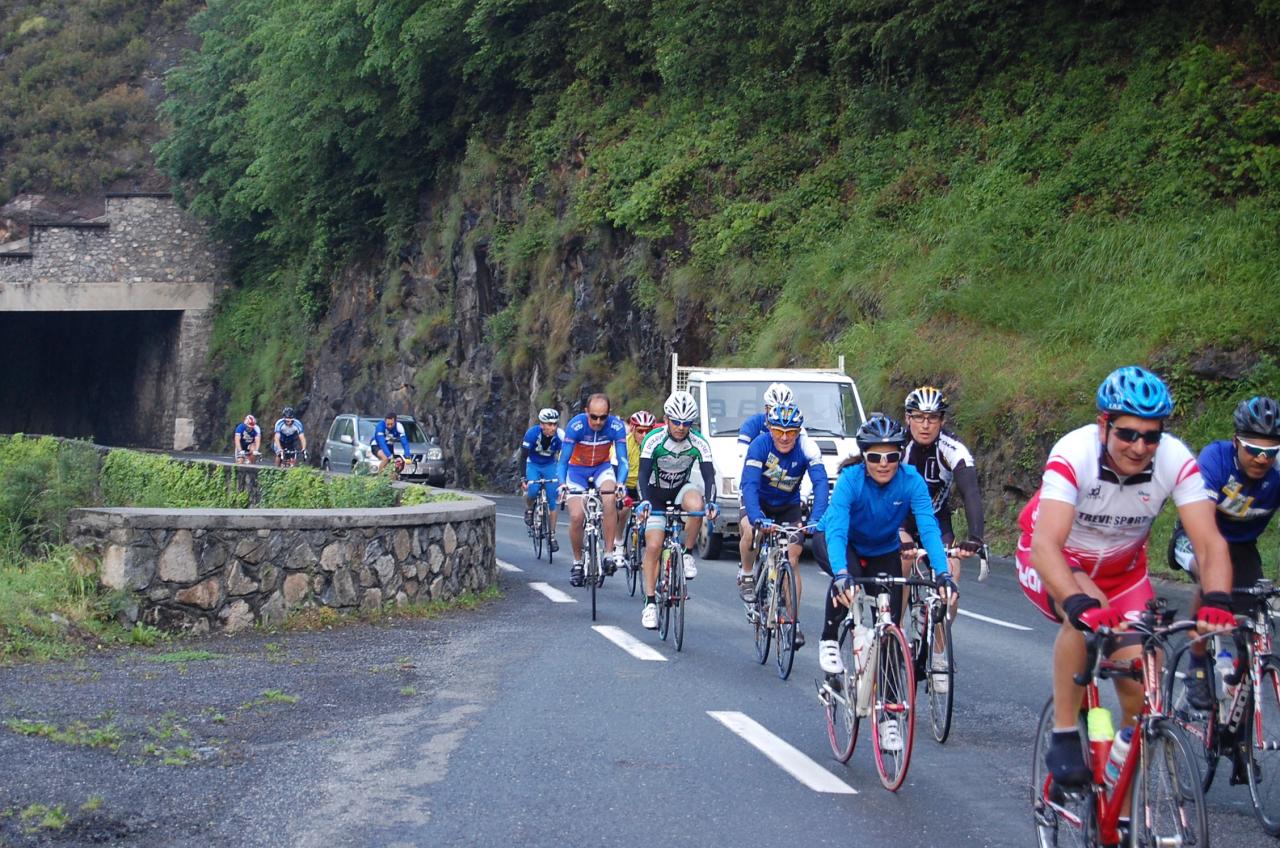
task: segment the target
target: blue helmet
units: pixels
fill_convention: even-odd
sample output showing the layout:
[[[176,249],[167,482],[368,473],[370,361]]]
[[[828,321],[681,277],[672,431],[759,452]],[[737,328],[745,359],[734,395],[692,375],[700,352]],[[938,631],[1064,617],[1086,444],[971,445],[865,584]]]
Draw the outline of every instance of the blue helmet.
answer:
[[[798,429],[803,426],[804,418],[798,406],[792,402],[784,402],[772,407],[766,418],[766,426],[784,429]]]
[[[859,449],[864,451],[872,445],[887,444],[901,447],[905,445],[907,440],[907,433],[898,421],[881,413],[875,413],[862,424],[856,433],[855,438]]]
[[[1153,373],[1139,366],[1123,366],[1111,372],[1098,388],[1096,398],[1098,410],[1111,415],[1131,415],[1148,419],[1163,419],[1171,415],[1174,407],[1173,400],[1164,382]]]
[[[1241,402],[1234,411],[1233,421],[1236,433],[1266,438],[1280,438],[1280,405],[1273,398],[1262,396],[1255,396]]]

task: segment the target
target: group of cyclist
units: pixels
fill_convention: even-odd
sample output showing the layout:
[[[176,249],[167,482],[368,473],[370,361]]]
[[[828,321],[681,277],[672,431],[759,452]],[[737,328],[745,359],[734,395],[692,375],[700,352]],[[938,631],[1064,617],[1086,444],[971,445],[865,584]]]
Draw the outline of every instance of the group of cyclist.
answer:
[[[302,421],[297,418],[293,407],[285,406],[280,417],[274,424],[271,444],[277,467],[294,463],[300,458],[306,460],[307,442]],[[254,462],[261,453],[262,431],[253,415],[248,413],[234,431],[233,440],[236,463],[247,464]]]

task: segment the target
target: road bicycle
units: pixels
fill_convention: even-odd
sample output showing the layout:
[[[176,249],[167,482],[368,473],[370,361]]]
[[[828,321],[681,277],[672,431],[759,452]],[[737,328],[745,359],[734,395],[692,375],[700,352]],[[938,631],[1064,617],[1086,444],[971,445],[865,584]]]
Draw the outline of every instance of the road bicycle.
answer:
[[[299,448],[282,448],[280,452],[278,466],[286,468],[295,467],[298,465],[300,458],[305,458],[305,453]]]
[[[1179,647],[1168,659],[1164,686],[1172,717],[1182,726],[1194,748],[1201,752],[1201,786],[1207,792],[1213,780],[1219,759],[1225,757],[1233,761],[1232,786],[1247,782],[1256,817],[1267,834],[1280,837],[1280,661],[1274,653],[1275,612],[1272,605],[1280,599],[1280,588],[1265,578],[1251,587],[1232,590],[1235,597],[1249,600],[1249,614],[1236,616],[1240,625],[1229,638],[1220,635],[1199,637]],[[1199,639],[1213,646],[1208,652],[1210,662],[1219,651],[1234,646],[1233,668],[1228,674],[1215,676],[1215,704],[1207,710],[1196,710],[1187,701],[1186,680],[1190,670],[1190,645]]]
[[[583,551],[584,585],[590,587],[592,621],[597,619],[597,590],[603,586],[605,575],[603,561],[603,514],[604,506],[602,496],[596,487],[595,478],[589,477],[585,492],[570,492],[567,497],[582,497],[584,506]],[[561,498],[561,510],[565,509],[567,498]]]
[[[238,465],[242,464],[247,465],[257,464],[261,457],[261,452],[247,449],[236,450],[235,457],[235,463]]]
[[[916,681],[923,682],[928,702],[931,729],[935,740],[941,744],[946,742],[951,729],[954,703],[955,666],[951,619],[947,602],[929,567],[927,554],[923,548],[916,548],[913,576],[922,582],[910,588],[908,599],[907,633],[915,666]],[[978,554],[981,572],[986,570],[987,550],[985,544]],[[968,553],[958,548],[947,549],[947,557],[966,558]]]
[[[705,516],[705,510],[688,511],[674,507],[669,507],[664,510],[653,510],[653,514],[663,516],[665,520],[664,530],[665,536],[660,555],[658,576],[655,590],[658,613],[658,628],[661,639],[665,641],[668,637],[669,631],[674,630],[674,641],[677,652],[682,649],[685,629],[685,607],[688,596],[684,571],[684,553],[683,540],[684,522],[687,518]]]
[[[778,525],[766,520],[756,531],[754,542],[757,548],[756,571],[759,576],[753,601],[747,605],[748,619],[753,627],[757,660],[763,666],[767,661],[773,645],[778,677],[787,680],[793,667],[795,648],[795,635],[798,625],[798,595],[795,571],[788,554],[789,545],[801,543],[805,532],[811,530],[813,526]]]
[[[836,759],[842,763],[848,762],[855,748],[862,718],[872,719],[872,739],[877,770],[883,786],[890,791],[897,791],[905,780],[913,747],[915,716],[915,688],[914,665],[905,635],[892,617],[890,593],[923,582],[913,578],[880,574],[873,577],[852,578],[856,594],[840,626],[838,640],[844,670],[837,674],[828,674],[818,684],[818,695],[824,709],[829,742]],[[898,722],[897,746],[891,745],[893,735],[884,733],[885,722],[891,720]],[[876,594],[872,598],[862,586],[876,586]]]
[[[645,522],[638,517],[630,498],[628,498],[627,506],[633,507],[626,526],[623,530],[624,551],[625,555],[624,566],[629,595],[634,596],[638,585],[643,573],[643,560],[645,544]]]
[[[1033,751],[1031,794],[1033,822],[1039,846],[1110,846],[1124,843],[1134,846],[1206,846],[1208,838],[1206,814],[1200,777],[1191,748],[1177,722],[1167,715],[1160,659],[1174,635],[1197,628],[1194,621],[1173,622],[1175,611],[1166,608],[1163,600],[1153,599],[1137,619],[1116,632],[1103,627],[1096,633],[1085,633],[1087,659],[1084,671],[1074,677],[1085,690],[1079,722],[1084,760],[1091,770],[1091,781],[1082,787],[1069,789],[1055,785],[1044,761],[1054,727],[1053,698],[1042,709]],[[1097,680],[1123,677],[1141,682],[1144,692],[1143,706],[1137,718],[1127,753],[1115,776],[1108,773],[1112,741],[1088,738],[1086,720],[1092,710],[1101,710]],[[1141,656],[1132,659],[1113,661],[1104,658],[1116,640],[1129,635],[1141,640]],[[1123,833],[1118,819],[1127,799],[1130,809],[1129,833]]]
[[[526,489],[528,484],[539,484],[538,494],[534,501],[532,521],[528,531],[531,538],[536,559],[540,559],[545,545],[549,565],[553,560],[554,552],[550,543],[551,537],[551,530],[550,523],[551,509],[547,495],[548,487],[559,482],[556,478],[540,478],[526,482]]]

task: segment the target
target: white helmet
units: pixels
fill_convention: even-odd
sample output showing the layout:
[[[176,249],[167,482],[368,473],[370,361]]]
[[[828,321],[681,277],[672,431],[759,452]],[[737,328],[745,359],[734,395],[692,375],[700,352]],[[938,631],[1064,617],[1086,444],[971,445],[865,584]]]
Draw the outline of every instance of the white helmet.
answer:
[[[558,422],[560,417],[558,410],[551,408],[542,408],[538,414],[538,419],[540,423],[554,424]]]
[[[686,391],[676,391],[664,402],[664,413],[669,420],[688,421],[696,420],[698,413],[698,407],[693,395]]]
[[[794,394],[790,388],[785,384],[780,382],[774,382],[768,386],[763,396],[763,402],[765,406],[771,408],[786,403],[794,403]]]

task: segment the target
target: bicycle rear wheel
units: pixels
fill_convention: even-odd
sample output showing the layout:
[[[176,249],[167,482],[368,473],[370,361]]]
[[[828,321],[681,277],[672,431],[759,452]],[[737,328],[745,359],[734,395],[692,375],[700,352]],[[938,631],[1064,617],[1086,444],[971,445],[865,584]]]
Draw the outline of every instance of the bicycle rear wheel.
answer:
[[[826,675],[826,684],[834,693],[824,693],[823,700],[825,707],[828,735],[833,754],[840,763],[847,763],[855,750],[861,719],[857,716],[855,685],[856,661],[853,648],[853,629],[843,624],[839,636],[840,653],[846,669],[840,675]]]
[[[668,637],[671,621],[671,610],[669,601],[672,590],[672,557],[670,548],[664,545],[660,557],[660,565],[657,595],[657,604],[659,620],[658,627],[661,639],[665,641]]]
[[[532,543],[535,554],[535,558],[540,560],[546,536],[546,523],[545,506],[540,498],[535,502],[532,530]]]
[[[914,668],[906,638],[896,625],[889,625],[879,634],[873,684],[872,736],[877,768],[882,784],[891,791],[896,791],[904,782],[909,766],[914,734],[914,709],[915,691]],[[896,722],[897,734],[889,730],[888,722]]]
[[[1199,769],[1176,724],[1169,719],[1161,718],[1147,722],[1144,728],[1142,757],[1137,766],[1131,791],[1131,846],[1160,846],[1164,845],[1203,846],[1208,844],[1207,822]]]
[[[764,578],[767,573],[763,563],[757,562],[757,571],[761,574],[756,583],[756,593],[753,611],[753,617],[754,637],[757,661],[762,665],[768,661],[773,632],[770,626],[771,605],[774,588],[771,581]]]
[[[626,553],[627,581],[629,596],[635,595],[643,565],[641,541],[642,537],[642,530],[635,525],[633,517],[626,530],[624,538]]]
[[[1242,728],[1242,735],[1249,743],[1246,765],[1249,788],[1256,816],[1264,830],[1271,836],[1280,836],[1280,664],[1273,656],[1262,660],[1260,678],[1255,687],[1255,701]]]
[[[1096,819],[1092,793],[1086,790],[1067,795],[1053,785],[1044,760],[1051,740],[1054,724],[1053,701],[1051,697],[1042,709],[1033,747],[1031,795],[1033,822],[1039,848],[1086,848],[1097,844]],[[1079,729],[1081,740],[1087,739],[1082,718]],[[1083,742],[1085,763],[1089,764],[1089,750]]]
[[[673,551],[669,559],[674,563],[671,567],[671,581],[674,588],[670,595],[671,613],[673,618],[675,647],[678,652],[682,649],[684,634],[686,589],[684,573],[682,552]]]
[[[1182,730],[1199,768],[1202,791],[1208,792],[1215,775],[1220,755],[1217,733],[1216,710],[1211,707],[1206,710],[1197,710],[1188,703],[1186,682],[1191,672],[1191,652],[1183,647],[1167,661],[1164,669],[1163,696],[1168,709],[1169,716]]]
[[[930,624],[933,636],[923,643],[928,654],[923,661],[926,676],[925,689],[929,702],[931,728],[936,742],[945,743],[951,728],[954,698],[954,662],[951,623],[946,614],[945,605],[940,604],[941,619]],[[942,633],[941,641],[937,636],[939,627]],[[939,669],[935,669],[935,662]]]
[[[798,617],[797,587],[795,574],[788,558],[784,554],[778,563],[775,590],[777,595],[776,636],[776,665],[780,679],[786,680],[791,672],[795,654],[794,640]]]
[[[601,570],[601,565],[599,559],[598,539],[593,534],[588,536],[586,566],[586,580],[590,587],[592,620],[595,621],[597,617],[597,592]]]

